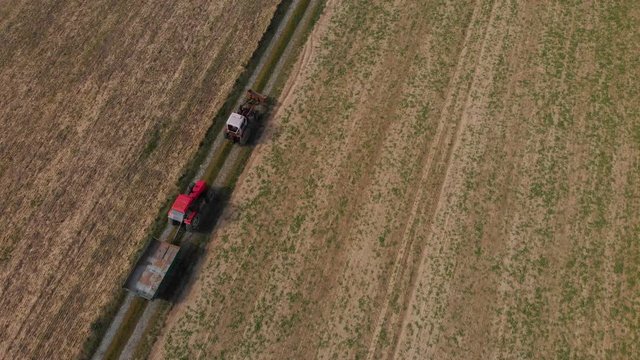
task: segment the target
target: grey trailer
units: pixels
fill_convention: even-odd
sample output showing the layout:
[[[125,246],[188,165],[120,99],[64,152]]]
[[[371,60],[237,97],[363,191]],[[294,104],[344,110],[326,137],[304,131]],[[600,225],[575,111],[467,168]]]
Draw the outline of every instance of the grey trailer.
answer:
[[[125,282],[124,288],[138,296],[152,301],[160,292],[165,284],[180,249],[178,246],[163,242],[154,239],[149,244],[137,262],[133,270]]]

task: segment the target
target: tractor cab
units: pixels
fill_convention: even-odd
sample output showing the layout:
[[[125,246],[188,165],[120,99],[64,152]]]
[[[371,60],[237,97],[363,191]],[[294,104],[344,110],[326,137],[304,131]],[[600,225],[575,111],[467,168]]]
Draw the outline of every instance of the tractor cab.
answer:
[[[174,203],[169,212],[168,217],[176,223],[182,223],[185,219],[185,215],[188,211],[192,200],[188,195],[181,194],[175,199]]]
[[[228,137],[234,137],[235,141],[239,141],[243,136],[244,130],[246,130],[248,123],[248,121],[246,117],[240,114],[233,112],[229,117],[226,123],[226,132],[228,135]]]
[[[179,194],[168,213],[169,221],[174,225],[186,224],[187,230],[191,231],[197,229],[200,221],[200,214],[205,203],[211,200],[211,195],[207,195],[208,186],[204,181],[198,180],[190,185],[186,194]]]

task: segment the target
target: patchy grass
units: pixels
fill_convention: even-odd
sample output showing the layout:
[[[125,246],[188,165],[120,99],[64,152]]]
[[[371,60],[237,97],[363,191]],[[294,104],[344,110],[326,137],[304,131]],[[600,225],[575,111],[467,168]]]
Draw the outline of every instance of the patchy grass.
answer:
[[[352,1],[339,3],[320,19],[319,35],[309,68],[303,69],[294,94],[283,106],[269,129],[272,138],[260,148],[230,201],[191,299],[162,341],[164,357],[245,357],[409,358],[429,354],[436,358],[488,357],[521,358],[636,357],[637,318],[638,255],[638,155],[634,118],[638,92],[633,82],[638,40],[631,25],[637,17],[633,10],[613,4],[586,6],[578,2],[542,4],[490,0],[478,2],[405,2],[402,7],[382,1]]]
[[[135,328],[139,319],[142,315],[148,302],[144,299],[136,297],[131,302],[129,307],[124,315],[121,325],[117,330],[112,341],[106,351],[103,358],[107,360],[111,360],[118,359]]]

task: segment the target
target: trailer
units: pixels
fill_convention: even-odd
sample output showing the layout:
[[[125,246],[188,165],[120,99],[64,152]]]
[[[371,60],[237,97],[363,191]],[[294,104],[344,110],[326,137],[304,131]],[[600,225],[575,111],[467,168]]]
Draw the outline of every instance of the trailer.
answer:
[[[148,245],[139,259],[131,273],[124,284],[124,288],[136,295],[149,300],[155,299],[165,288],[172,271],[175,267],[176,259],[180,250],[179,246],[153,239]]]

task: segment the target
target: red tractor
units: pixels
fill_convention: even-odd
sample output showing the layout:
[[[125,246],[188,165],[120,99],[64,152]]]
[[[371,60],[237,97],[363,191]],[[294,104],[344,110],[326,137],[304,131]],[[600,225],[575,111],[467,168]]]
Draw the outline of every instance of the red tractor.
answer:
[[[238,111],[231,114],[226,123],[224,130],[224,136],[235,143],[246,144],[250,136],[252,129],[255,125],[258,115],[257,107],[265,103],[266,97],[254,91],[249,89],[247,93],[245,101],[239,106]]]
[[[194,231],[198,229],[203,211],[207,203],[211,201],[213,197],[213,193],[204,180],[199,180],[190,184],[187,190],[186,194],[179,194],[168,213],[168,217],[171,224],[176,225],[180,225],[185,224],[187,231]]]

